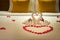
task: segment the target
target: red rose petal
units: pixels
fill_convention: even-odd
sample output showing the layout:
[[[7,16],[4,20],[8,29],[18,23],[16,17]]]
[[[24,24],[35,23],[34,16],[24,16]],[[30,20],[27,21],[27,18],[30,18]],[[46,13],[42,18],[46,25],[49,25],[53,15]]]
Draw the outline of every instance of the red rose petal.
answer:
[[[2,27],[1,26],[0,30],[6,30],[6,28]]]
[[[34,31],[31,32],[34,33]]]
[[[10,16],[7,16],[7,18],[10,18]]]
[[[57,16],[57,18],[60,18],[60,16]]]
[[[33,25],[30,26],[33,27]]]
[[[60,22],[60,20],[55,21],[58,22]]]
[[[38,32],[37,34],[44,34],[42,32]]]
[[[12,20],[12,22],[15,22],[15,20]]]
[[[32,32],[30,29],[29,32]]]
[[[43,34],[47,33],[47,29],[46,31],[42,32],[42,34]]]
[[[50,29],[43,32],[35,32],[31,30],[28,30],[27,27],[29,26],[23,26],[23,29],[26,31],[36,34],[44,34],[49,32],[53,30],[53,27],[51,26],[49,26]],[[38,28],[42,28],[40,27],[38,26]],[[36,26],[35,25],[35,27],[36,27]]]

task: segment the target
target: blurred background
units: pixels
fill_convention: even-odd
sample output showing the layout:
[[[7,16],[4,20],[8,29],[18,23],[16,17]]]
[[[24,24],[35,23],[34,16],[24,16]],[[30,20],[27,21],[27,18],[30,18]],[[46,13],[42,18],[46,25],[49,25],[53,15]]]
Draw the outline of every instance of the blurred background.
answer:
[[[24,13],[32,11],[30,10],[32,5],[30,4],[31,2],[33,5],[34,1],[33,4],[32,2],[32,0],[21,0],[23,1],[19,0],[21,1],[17,0],[10,0],[12,1],[8,0],[0,0],[0,11],[8,11],[10,7],[10,11],[13,12],[24,12],[22,13],[26,12]],[[37,6],[38,4],[37,8],[38,12],[60,12],[60,0],[37,0],[38,2],[38,3]],[[11,4],[12,2],[12,6]]]
[[[0,0],[0,11],[8,11],[9,7],[9,2],[10,4],[9,0]]]

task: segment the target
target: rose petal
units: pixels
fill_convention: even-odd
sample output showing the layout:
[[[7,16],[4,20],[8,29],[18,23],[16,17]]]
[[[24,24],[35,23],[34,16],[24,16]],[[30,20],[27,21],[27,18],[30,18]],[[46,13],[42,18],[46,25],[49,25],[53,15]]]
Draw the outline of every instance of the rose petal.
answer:
[[[7,16],[7,18],[10,18],[10,16]]]
[[[12,22],[15,22],[15,20],[12,20]]]
[[[57,16],[57,18],[60,18],[60,16]]]
[[[53,27],[51,26],[48,27],[51,28],[43,32],[35,32],[26,28],[29,26],[23,26],[23,29],[26,31],[36,34],[44,34],[49,32],[53,30]],[[39,26],[38,28],[40,28]],[[34,28],[35,28],[35,27],[34,26]]]

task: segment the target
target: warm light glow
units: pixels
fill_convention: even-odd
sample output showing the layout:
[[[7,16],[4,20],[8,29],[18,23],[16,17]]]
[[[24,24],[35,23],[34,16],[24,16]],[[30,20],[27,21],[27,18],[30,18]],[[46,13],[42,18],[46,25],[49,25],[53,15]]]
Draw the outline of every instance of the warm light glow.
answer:
[[[47,2],[52,1],[57,1],[55,0],[40,0],[38,1],[43,1]]]
[[[14,12],[21,13],[25,13],[29,12],[29,7],[30,1],[28,0],[12,0],[12,10],[9,11]]]
[[[12,0],[15,1],[28,1],[26,0]]]
[[[38,0],[39,4],[38,8],[39,12],[56,12],[56,0],[39,0],[39,2]]]

